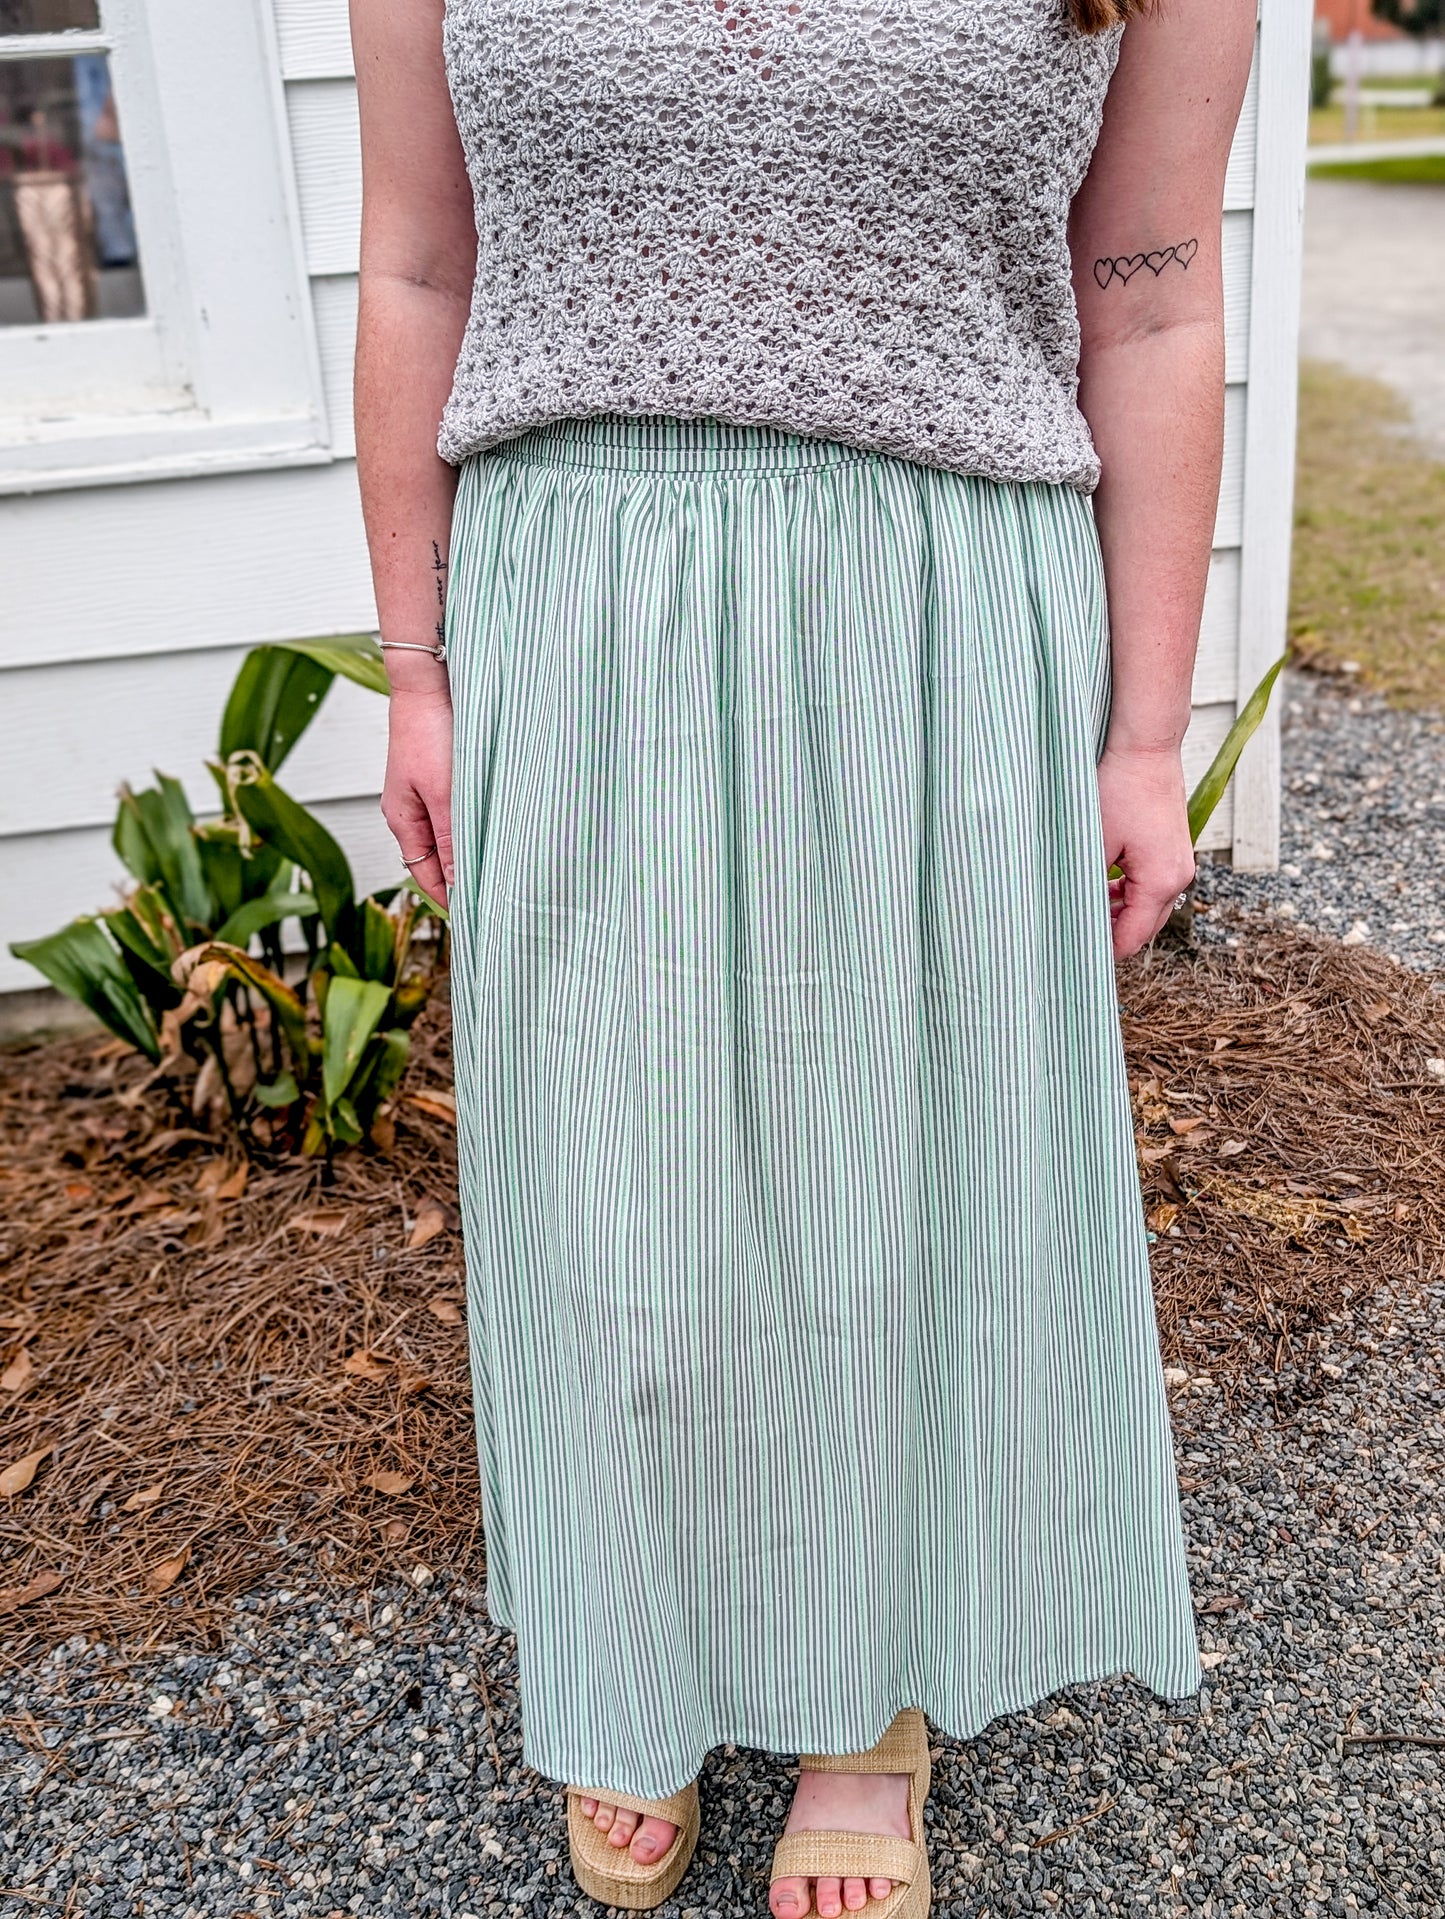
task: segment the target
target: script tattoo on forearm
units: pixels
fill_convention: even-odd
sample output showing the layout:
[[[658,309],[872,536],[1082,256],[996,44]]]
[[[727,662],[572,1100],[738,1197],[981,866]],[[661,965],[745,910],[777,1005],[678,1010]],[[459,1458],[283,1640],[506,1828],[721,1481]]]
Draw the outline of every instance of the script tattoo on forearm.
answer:
[[[1115,258],[1101,258],[1095,262],[1093,270],[1096,281],[1101,289],[1106,289],[1116,280],[1125,286],[1141,270],[1148,268],[1156,279],[1172,261],[1186,271],[1197,253],[1199,244],[1197,237],[1187,241],[1149,252]]]
[[[438,616],[434,629],[438,645],[444,643],[445,636],[446,578],[448,560],[442,556],[438,542],[432,541],[433,554],[432,567],[436,585]]]

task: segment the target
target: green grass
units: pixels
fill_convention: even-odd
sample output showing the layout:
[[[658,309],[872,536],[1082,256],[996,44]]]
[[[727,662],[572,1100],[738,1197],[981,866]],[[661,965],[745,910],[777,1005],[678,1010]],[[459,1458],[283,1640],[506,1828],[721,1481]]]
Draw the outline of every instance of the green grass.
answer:
[[[1290,628],[1295,657],[1330,671],[1354,661],[1361,680],[1381,690],[1393,704],[1445,710],[1445,466],[1408,433],[1408,408],[1389,387],[1331,366],[1307,362],[1302,366]]]
[[[1391,184],[1445,185],[1445,153],[1367,161],[1335,162],[1313,166],[1310,170],[1312,177],[1332,177],[1360,179]]]
[[[1359,118],[1358,138],[1369,141],[1412,140],[1445,135],[1445,107],[1403,108],[1363,106]],[[1310,144],[1338,144],[1345,140],[1345,119],[1343,105],[1333,104],[1310,112]]]

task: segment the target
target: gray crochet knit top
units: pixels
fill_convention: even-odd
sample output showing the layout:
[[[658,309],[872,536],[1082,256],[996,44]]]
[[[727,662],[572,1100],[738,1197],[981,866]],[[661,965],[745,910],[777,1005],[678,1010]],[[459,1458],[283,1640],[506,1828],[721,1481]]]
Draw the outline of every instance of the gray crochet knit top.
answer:
[[[1066,238],[1068,211],[1092,155],[1123,29],[1081,35],[1062,0],[446,0],[444,43],[450,88],[474,193],[479,252],[471,308],[437,447],[451,464],[548,419],[597,413],[668,414],[766,424],[969,474],[1095,488],[1099,461],[1077,400],[1079,336]]]

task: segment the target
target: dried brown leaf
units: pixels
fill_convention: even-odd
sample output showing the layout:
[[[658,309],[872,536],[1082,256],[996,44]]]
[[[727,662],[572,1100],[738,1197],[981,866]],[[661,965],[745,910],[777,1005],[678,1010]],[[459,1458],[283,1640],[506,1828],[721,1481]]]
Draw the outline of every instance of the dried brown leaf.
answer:
[[[28,1346],[21,1346],[14,1358],[0,1375],[0,1387],[9,1393],[19,1394],[27,1388],[36,1372]]]
[[[249,1161],[242,1160],[233,1174],[215,1189],[215,1198],[228,1201],[239,1200],[245,1193],[250,1171]]]
[[[380,1493],[390,1496],[402,1496],[409,1492],[416,1483],[416,1476],[393,1471],[380,1470],[365,1478],[362,1483],[366,1486]]]
[[[209,1135],[190,1128],[182,1129],[167,1129],[157,1133],[143,1146],[138,1150],[136,1157],[141,1160],[174,1150],[178,1145],[195,1142],[213,1144]]]
[[[339,1237],[352,1222],[353,1214],[345,1208],[333,1207],[316,1209],[295,1213],[287,1223],[287,1230],[308,1233],[326,1237]]]
[[[343,1370],[351,1375],[377,1381],[390,1377],[391,1362],[378,1358],[366,1349],[352,1352],[343,1362]]]
[[[158,1482],[132,1494],[121,1504],[120,1511],[128,1513],[139,1511],[152,1505],[161,1498],[164,1490],[164,1482]]]
[[[44,1570],[24,1585],[0,1588],[0,1614],[8,1613],[47,1595],[63,1584],[64,1575],[55,1570]]]
[[[443,1324],[458,1325],[464,1323],[464,1317],[453,1297],[446,1295],[438,1295],[427,1301],[428,1310]]]
[[[443,1089],[426,1089],[406,1094],[406,1100],[412,1105],[431,1116],[455,1125],[457,1120],[455,1092]]]
[[[188,1545],[178,1553],[157,1563],[146,1575],[146,1583],[150,1590],[158,1594],[168,1591],[175,1583],[189,1562],[191,1549]]]
[[[52,1446],[46,1446],[30,1453],[0,1471],[0,1495],[8,1499],[16,1497],[30,1486],[40,1465],[52,1451]]]
[[[420,1203],[407,1244],[409,1249],[416,1250],[446,1230],[447,1220],[445,1208],[434,1199],[427,1199]]]

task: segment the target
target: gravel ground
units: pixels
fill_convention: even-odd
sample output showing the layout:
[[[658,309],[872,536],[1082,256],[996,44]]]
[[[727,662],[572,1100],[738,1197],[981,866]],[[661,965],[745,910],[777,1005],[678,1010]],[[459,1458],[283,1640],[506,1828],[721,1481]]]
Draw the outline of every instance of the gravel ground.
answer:
[[[1297,924],[1377,948],[1400,963],[1422,970],[1445,969],[1445,719],[1433,714],[1392,710],[1375,694],[1354,692],[1316,674],[1288,670],[1282,678],[1283,813],[1280,870],[1253,876],[1201,861],[1196,895],[1212,910],[1194,923],[1200,940],[1239,937],[1230,908],[1267,911]]]
[[[1174,1710],[1127,1679],[1072,1690],[964,1745],[942,1740],[928,1816],[938,1909],[956,1919],[1021,1915],[1189,1914],[1214,1919],[1359,1913],[1445,1915],[1441,1574],[1445,1569],[1445,1388],[1437,1332],[1445,1289],[1426,1297],[1372,1305],[1369,1327],[1336,1327],[1326,1354],[1324,1396],[1291,1405],[1274,1392],[1228,1408],[1212,1386],[1176,1376],[1171,1384],[1207,1682],[1201,1701]],[[225,1648],[202,1656],[160,1649],[145,1658],[73,1640],[35,1669],[0,1683],[0,1764],[14,1785],[0,1799],[0,1912],[213,1919],[430,1913],[507,1919],[588,1911],[569,1873],[558,1789],[521,1766],[512,1641],[489,1631],[475,1599],[437,1579],[340,1602],[304,1589],[298,1563],[296,1591],[268,1591],[238,1606]],[[668,1919],[736,1919],[765,1913],[767,1863],[791,1790],[786,1760],[727,1748],[712,1754],[703,1779],[704,1836]]]
[[[937,1907],[953,1919],[1184,1913],[1214,1919],[1376,1912],[1445,1919],[1445,1610],[1445,1375],[1438,1336],[1445,1287],[1418,1299],[1371,1303],[1368,1322],[1334,1329],[1322,1396],[1293,1404],[1287,1379],[1230,1408],[1210,1384],[1173,1376],[1172,1395],[1207,1682],[1200,1702],[1174,1710],[1127,1679],[1070,1691],[964,1745],[940,1739],[929,1821]],[[522,1767],[513,1642],[489,1630],[477,1597],[421,1567],[412,1582],[352,1599],[321,1594],[298,1558],[292,1590],[264,1590],[237,1607],[225,1647],[204,1655],[69,1641],[36,1670],[1,1675],[0,1919],[45,1912],[109,1919],[278,1919],[416,1913],[508,1919],[586,1911],[568,1870],[559,1789]],[[1200,938],[1230,938],[1235,908],[1264,909],[1374,945],[1417,968],[1445,965],[1445,725],[1298,673],[1284,686],[1286,818],[1282,871],[1258,877],[1202,868]],[[666,1919],[736,1919],[765,1913],[767,1862],[792,1786],[784,1758],[722,1748],[703,1775],[704,1839]]]

